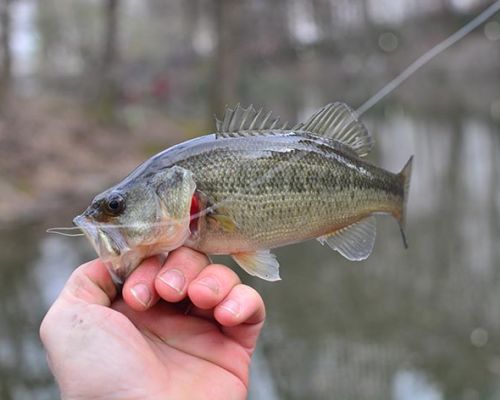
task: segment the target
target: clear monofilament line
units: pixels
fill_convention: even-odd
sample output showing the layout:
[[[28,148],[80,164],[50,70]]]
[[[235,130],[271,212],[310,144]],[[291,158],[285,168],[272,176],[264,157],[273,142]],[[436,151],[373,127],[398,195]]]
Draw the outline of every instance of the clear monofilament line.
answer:
[[[52,233],[60,235],[69,237],[73,237],[84,236],[84,234],[79,227],[56,227],[54,228],[50,228],[45,231],[48,233]],[[68,233],[68,232],[76,230],[80,232],[72,233]]]
[[[401,85],[405,81],[409,78],[418,70],[438,55],[456,43],[482,24],[500,10],[500,0],[498,0],[465,25],[446,39],[436,45],[417,59],[404,70],[396,77],[360,106],[355,112],[360,116]]]

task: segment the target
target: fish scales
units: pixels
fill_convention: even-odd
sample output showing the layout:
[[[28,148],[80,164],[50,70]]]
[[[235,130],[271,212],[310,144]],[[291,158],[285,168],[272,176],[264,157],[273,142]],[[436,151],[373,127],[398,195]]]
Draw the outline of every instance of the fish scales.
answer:
[[[138,167],[121,182],[96,197],[90,207],[74,221],[84,231],[116,279],[123,280],[146,256],[170,251],[182,245],[210,254],[230,254],[242,268],[251,274],[269,280],[279,280],[279,264],[268,249],[315,238],[351,260],[363,260],[371,253],[375,237],[374,214],[387,213],[398,219],[405,246],[406,242],[403,229],[412,158],[398,175],[360,159],[371,150],[372,139],[353,111],[344,103],[331,103],[318,111],[306,121],[290,129],[274,129],[279,120],[252,108],[227,108],[223,121],[217,121],[218,132],[179,144],[156,155]]]
[[[195,154],[178,164],[192,171],[198,188],[207,195],[211,204],[219,204],[235,223],[235,230],[219,232],[207,225],[201,235],[204,239],[192,247],[211,253],[217,252],[221,240],[239,245],[239,239],[244,236],[248,242],[243,250],[254,250],[263,246],[270,247],[297,242],[312,235],[321,236],[351,224],[369,214],[374,210],[383,209],[397,214],[403,194],[399,178],[361,160],[339,154],[336,149],[318,141],[310,140],[307,147],[301,150],[285,151],[285,145],[290,146],[290,140],[286,140],[280,152],[270,152],[255,156],[260,151],[245,145],[239,148],[226,149],[224,143],[219,144],[222,149]],[[268,141],[279,142],[283,138],[270,136]],[[221,139],[226,142],[235,139]],[[274,172],[266,177],[270,170]]]

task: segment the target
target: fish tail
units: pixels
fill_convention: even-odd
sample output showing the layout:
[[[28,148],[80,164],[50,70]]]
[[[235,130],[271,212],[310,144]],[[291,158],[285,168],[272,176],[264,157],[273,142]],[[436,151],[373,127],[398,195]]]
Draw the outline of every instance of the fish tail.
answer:
[[[403,242],[404,247],[408,249],[408,245],[405,232],[406,218],[406,209],[408,198],[408,194],[410,185],[410,181],[412,169],[413,155],[412,155],[407,162],[398,175],[402,183],[403,187],[403,195],[401,207],[401,211],[399,215],[398,221]]]

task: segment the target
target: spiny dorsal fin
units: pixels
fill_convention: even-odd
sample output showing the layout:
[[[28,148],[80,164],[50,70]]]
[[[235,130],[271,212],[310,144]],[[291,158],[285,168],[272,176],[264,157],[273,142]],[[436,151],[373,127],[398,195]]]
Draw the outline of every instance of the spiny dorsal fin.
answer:
[[[322,244],[327,243],[332,249],[337,251],[351,261],[360,261],[366,259],[372,252],[375,240],[376,232],[376,224],[375,217],[371,216],[332,234],[320,237],[317,240]]]
[[[293,127],[293,131],[299,131],[310,133],[337,141],[351,148],[359,156],[364,156],[369,153],[373,145],[373,141],[371,136],[362,123],[358,120],[354,110],[344,103],[340,102],[334,102],[326,105],[309,118],[306,122],[300,123]]]
[[[237,104],[234,108],[226,107],[222,120],[216,119],[217,137],[253,136],[258,135],[272,134],[271,130],[285,130],[288,123],[280,124],[280,117],[274,117],[271,112],[264,113],[262,108],[257,111],[251,104],[248,108],[244,108]]]

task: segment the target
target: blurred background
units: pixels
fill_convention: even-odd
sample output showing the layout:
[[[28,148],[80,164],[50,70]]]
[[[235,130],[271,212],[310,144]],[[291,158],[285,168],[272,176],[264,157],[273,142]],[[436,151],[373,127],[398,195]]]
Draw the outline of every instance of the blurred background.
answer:
[[[93,0],[0,0],[0,399],[52,399],[58,396],[38,338],[38,324],[74,267],[95,256],[85,238],[67,238],[45,234],[47,227],[70,226],[72,217],[81,212],[95,195],[125,176],[133,167],[165,147],[214,130],[212,114],[221,115],[225,104],[261,105],[295,124],[329,101],[342,100],[356,108],[419,56],[459,28],[492,2],[480,0]],[[380,216],[374,253],[366,262],[352,263],[314,241],[277,250],[283,281],[273,284],[241,276],[265,297],[269,317],[254,360],[250,399],[317,399],[472,400],[500,398],[500,15],[495,16],[420,70],[399,88],[362,116],[377,143],[369,159],[392,171],[399,171],[410,155],[415,154],[407,228],[410,250],[404,251],[396,222]]]

